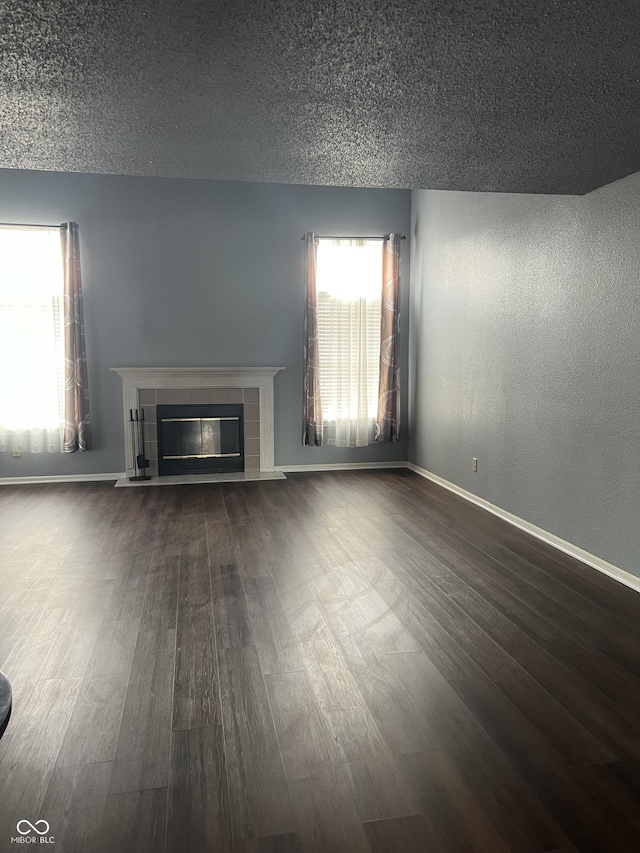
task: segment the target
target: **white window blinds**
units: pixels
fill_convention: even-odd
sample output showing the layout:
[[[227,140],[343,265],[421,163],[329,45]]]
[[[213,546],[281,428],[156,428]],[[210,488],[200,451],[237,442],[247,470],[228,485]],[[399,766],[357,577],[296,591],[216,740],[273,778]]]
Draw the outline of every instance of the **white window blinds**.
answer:
[[[0,228],[0,450],[61,452],[64,377],[63,312],[63,268],[59,228],[4,227]]]
[[[318,338],[319,343],[321,399],[328,443],[343,447],[364,446],[373,440],[377,413],[379,376],[382,271],[382,249],[380,240],[319,239],[317,258]]]

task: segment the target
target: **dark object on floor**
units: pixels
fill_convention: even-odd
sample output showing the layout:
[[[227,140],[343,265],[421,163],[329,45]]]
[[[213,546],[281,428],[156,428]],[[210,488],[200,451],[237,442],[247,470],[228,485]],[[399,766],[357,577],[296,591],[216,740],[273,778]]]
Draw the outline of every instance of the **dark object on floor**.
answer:
[[[8,680],[4,674],[0,671],[0,739],[5,731],[11,715],[12,701],[12,695],[11,686]]]

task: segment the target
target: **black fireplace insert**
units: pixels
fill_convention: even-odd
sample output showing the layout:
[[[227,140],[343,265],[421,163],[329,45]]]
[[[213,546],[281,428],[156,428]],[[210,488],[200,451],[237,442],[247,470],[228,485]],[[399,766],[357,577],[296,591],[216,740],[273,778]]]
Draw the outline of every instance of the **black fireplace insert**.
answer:
[[[182,474],[239,472],[244,471],[244,432],[242,404],[220,404],[188,405],[157,405],[158,440],[158,472],[160,476]]]

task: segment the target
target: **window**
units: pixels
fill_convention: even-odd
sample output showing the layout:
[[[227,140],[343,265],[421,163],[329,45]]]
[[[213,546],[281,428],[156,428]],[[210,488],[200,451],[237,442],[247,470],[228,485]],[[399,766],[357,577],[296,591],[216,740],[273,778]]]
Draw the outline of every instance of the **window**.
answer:
[[[0,230],[0,450],[60,452],[63,432],[64,380],[64,283],[60,228],[46,228],[2,226]]]
[[[302,443],[306,446],[320,446],[327,443],[343,447],[363,446],[373,442],[399,441],[401,411],[400,406],[400,243],[403,238],[399,233],[388,233],[379,238],[322,238],[308,231],[302,238],[305,242],[304,285],[304,350]]]
[[[374,440],[378,407],[382,277],[382,240],[338,239],[320,238],[318,242],[316,281],[318,308],[317,321],[322,409],[328,443],[344,447],[367,445]]]

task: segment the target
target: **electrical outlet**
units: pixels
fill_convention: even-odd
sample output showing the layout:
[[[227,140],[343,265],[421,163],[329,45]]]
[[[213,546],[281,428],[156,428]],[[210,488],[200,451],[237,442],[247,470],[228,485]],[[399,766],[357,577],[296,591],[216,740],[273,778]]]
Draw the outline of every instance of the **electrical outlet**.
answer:
[[[14,450],[12,453],[13,458],[20,458],[21,456],[21,452],[19,451]]]
[[[478,460],[475,456],[472,459],[472,471],[477,474],[478,466]]]

